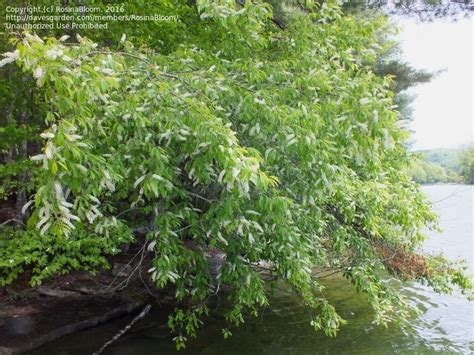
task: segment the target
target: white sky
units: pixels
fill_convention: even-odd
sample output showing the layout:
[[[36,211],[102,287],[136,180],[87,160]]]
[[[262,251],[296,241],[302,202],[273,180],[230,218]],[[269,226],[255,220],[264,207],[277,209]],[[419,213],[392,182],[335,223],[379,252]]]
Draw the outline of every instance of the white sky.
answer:
[[[414,113],[414,119],[410,126],[414,143],[413,149],[452,148],[467,144],[473,140],[473,63],[473,17],[455,22],[444,20],[437,20],[431,23],[420,23],[413,20],[399,20],[402,30],[399,35],[404,55],[404,59],[412,64],[415,68],[433,70],[447,69],[429,83],[416,86],[410,91],[417,95],[413,103]]]

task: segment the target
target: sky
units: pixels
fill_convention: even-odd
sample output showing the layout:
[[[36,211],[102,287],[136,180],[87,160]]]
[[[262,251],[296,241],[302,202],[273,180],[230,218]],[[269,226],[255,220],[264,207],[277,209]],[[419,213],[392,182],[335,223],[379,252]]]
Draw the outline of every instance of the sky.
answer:
[[[402,49],[404,53],[403,58],[416,68],[434,71],[446,69],[429,83],[419,85],[409,91],[417,95],[413,104],[414,112],[414,119],[409,127],[412,132],[413,150],[440,148],[454,148],[471,143],[474,137],[473,110],[473,18],[461,19],[456,22],[445,20],[437,20],[431,23],[420,23],[413,20],[403,19],[397,21],[402,28],[399,37]]]

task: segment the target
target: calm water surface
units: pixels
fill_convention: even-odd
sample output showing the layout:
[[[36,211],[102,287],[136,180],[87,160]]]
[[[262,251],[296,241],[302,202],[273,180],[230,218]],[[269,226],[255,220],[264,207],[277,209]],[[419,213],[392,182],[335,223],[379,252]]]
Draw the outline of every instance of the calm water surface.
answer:
[[[315,333],[309,325],[309,315],[307,309],[299,305],[297,299],[290,293],[280,291],[272,297],[272,306],[264,310],[258,318],[249,317],[243,326],[232,330],[234,336],[224,341],[220,330],[226,324],[217,310],[200,332],[198,338],[190,342],[185,350],[176,352],[164,326],[166,315],[162,310],[154,310],[150,316],[143,320],[130,332],[108,348],[105,354],[294,354],[409,354],[460,353],[465,354],[474,352],[474,304],[469,302],[459,294],[440,295],[421,285],[415,283],[399,284],[400,290],[421,313],[410,321],[410,325],[403,328],[393,325],[385,328],[372,324],[371,311],[362,295],[355,293],[351,286],[343,278],[336,277],[326,280],[326,296],[334,300],[338,312],[348,321],[336,338],[328,338],[319,333]],[[435,253],[442,252],[451,259],[464,259],[469,263],[470,271],[474,272],[473,243],[473,202],[474,186],[440,185],[422,188],[433,202],[433,207],[440,215],[443,233],[431,233],[423,248],[426,252]],[[123,319],[98,328],[91,329],[65,337],[31,353],[38,354],[86,354],[97,349],[130,319]]]

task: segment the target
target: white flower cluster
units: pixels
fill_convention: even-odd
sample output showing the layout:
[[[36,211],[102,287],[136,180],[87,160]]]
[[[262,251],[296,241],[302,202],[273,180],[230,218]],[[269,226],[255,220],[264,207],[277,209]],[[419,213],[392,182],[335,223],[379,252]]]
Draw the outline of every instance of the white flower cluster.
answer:
[[[25,33],[25,40],[28,42],[34,42],[42,44],[44,44],[44,41],[37,35],[36,34],[32,35],[29,33]]]
[[[63,50],[60,48],[51,48],[46,51],[46,56],[50,59],[54,60],[59,57],[62,57],[63,53]]]
[[[19,58],[19,52],[20,51],[16,50],[13,52],[7,52],[2,54],[3,58],[4,57],[1,61],[0,59],[0,67],[4,67],[3,66],[12,62],[13,62]]]
[[[44,75],[44,71],[43,68],[38,66],[34,71],[33,73],[33,77],[39,81]]]

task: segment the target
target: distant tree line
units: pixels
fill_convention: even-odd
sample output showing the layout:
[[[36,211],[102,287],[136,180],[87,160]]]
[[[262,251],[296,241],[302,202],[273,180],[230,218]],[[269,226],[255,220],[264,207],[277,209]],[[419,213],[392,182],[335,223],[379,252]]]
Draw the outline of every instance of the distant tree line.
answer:
[[[470,146],[462,149],[441,149],[425,150],[416,152],[417,159],[414,159],[410,167],[410,173],[414,181],[422,184],[441,183],[461,183],[474,184],[474,146]]]
[[[465,149],[461,155],[460,159],[461,161],[461,167],[460,174],[464,177],[464,181],[469,184],[474,184],[474,145],[471,145],[471,146]]]

